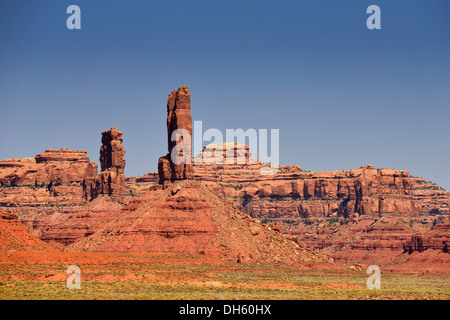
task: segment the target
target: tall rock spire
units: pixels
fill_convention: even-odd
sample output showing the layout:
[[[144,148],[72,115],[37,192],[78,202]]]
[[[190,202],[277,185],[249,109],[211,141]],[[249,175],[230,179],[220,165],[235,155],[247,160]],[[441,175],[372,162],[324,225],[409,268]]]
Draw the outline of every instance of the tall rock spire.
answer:
[[[126,151],[122,145],[123,139],[122,137],[123,133],[115,129],[115,127],[111,127],[111,129],[102,132],[102,145],[100,149],[100,155],[101,173],[96,176],[92,181],[85,181],[83,184],[85,191],[85,197],[89,200],[95,199],[98,195],[121,196],[125,194],[125,176],[124,172],[125,164],[125,155]]]
[[[194,175],[194,171],[191,159],[192,149],[192,121],[190,103],[190,94],[188,86],[183,86],[173,91],[168,95],[167,112],[168,155],[160,158],[158,164],[158,170],[160,182],[167,180],[172,180],[193,179]],[[174,156],[182,160],[173,162]]]
[[[112,171],[108,169],[112,169],[116,171],[120,174],[124,174],[125,162],[125,158],[124,156],[126,152],[122,146],[123,140],[123,133],[115,129],[115,127],[111,127],[111,129],[102,132],[102,146],[100,150],[100,157],[101,171]]]

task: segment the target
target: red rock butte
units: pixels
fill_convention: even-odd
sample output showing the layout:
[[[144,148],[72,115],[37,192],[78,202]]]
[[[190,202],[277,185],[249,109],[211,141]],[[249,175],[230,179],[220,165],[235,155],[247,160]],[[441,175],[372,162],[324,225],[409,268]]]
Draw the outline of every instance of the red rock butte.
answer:
[[[66,148],[58,150],[48,149],[43,153],[38,154],[35,158],[7,159],[0,162],[0,183],[3,187],[8,186],[9,188],[3,190],[4,194],[1,204],[6,206],[27,205],[27,204],[35,206],[48,204],[50,198],[57,198],[59,204],[79,204],[84,203],[82,182],[86,179],[93,179],[97,174],[97,164],[89,161],[86,151],[81,151],[71,150]],[[35,192],[31,192],[30,187],[33,187]]]

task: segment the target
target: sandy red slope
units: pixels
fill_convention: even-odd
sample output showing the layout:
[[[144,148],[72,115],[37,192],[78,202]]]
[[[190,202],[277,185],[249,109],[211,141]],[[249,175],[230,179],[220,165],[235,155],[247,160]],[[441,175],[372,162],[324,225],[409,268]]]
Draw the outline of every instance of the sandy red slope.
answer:
[[[35,250],[39,250],[54,251],[55,249],[50,245],[44,242],[38,238],[30,234],[27,228],[20,223],[15,215],[4,211],[0,211],[0,251],[21,250],[19,251]]]

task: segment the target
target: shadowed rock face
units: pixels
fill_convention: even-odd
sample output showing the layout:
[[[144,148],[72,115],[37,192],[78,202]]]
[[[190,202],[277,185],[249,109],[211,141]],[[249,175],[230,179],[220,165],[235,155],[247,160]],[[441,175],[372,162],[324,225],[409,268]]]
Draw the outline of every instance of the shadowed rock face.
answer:
[[[100,153],[101,173],[92,180],[85,180],[83,183],[84,191],[86,199],[90,200],[95,199],[98,195],[121,196],[125,194],[125,177],[124,173],[125,163],[125,151],[122,145],[123,140],[122,135],[124,134],[113,127],[109,130],[102,132],[102,146],[100,149]]]
[[[425,232],[420,233],[412,235],[408,241],[403,242],[403,248],[405,253],[407,252],[410,254],[414,252],[422,252],[426,250],[431,249],[441,251],[445,253],[449,252],[448,244],[450,243],[450,221],[437,225],[430,229]]]
[[[168,145],[168,154],[165,156],[160,158],[158,162],[158,171],[160,182],[163,182],[167,180],[173,180],[194,179],[194,173],[193,166],[191,162],[191,157],[192,143],[191,139],[192,135],[192,121],[190,107],[190,95],[189,88],[184,86],[171,92],[168,98],[167,109],[167,123]],[[179,164],[173,163],[171,156],[173,152],[178,152],[178,156],[183,157],[187,160]],[[183,137],[176,132],[181,129],[186,130],[190,137],[185,137],[186,140],[183,141]],[[183,143],[183,148],[181,148],[177,151],[175,149],[179,143]]]
[[[102,132],[102,146],[100,150],[100,156],[101,172],[106,171],[109,169],[115,169],[119,173],[124,173],[125,163],[125,151],[122,145],[123,139],[123,132],[121,132],[112,127],[111,129],[106,131]]]
[[[246,165],[203,165],[195,165],[196,179],[204,182],[217,194],[236,203],[243,211],[256,218],[278,219],[285,220],[289,223],[296,221],[311,224],[318,223],[325,219],[336,219],[340,218],[350,221],[357,221],[360,216],[370,216],[378,218],[386,214],[404,216],[419,217],[421,210],[420,205],[414,200],[411,187],[413,180],[406,170],[375,169],[369,166],[357,169],[337,171],[317,172],[301,171],[298,166],[280,166],[280,171],[274,176],[263,176],[258,173],[264,164]]]

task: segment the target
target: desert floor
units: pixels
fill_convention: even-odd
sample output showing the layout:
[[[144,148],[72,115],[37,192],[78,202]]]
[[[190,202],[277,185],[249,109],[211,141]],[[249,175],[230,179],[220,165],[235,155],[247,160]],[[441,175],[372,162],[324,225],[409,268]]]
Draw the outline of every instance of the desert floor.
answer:
[[[365,270],[356,270],[340,264],[309,264],[298,266],[240,264],[203,256],[174,253],[122,253],[66,252],[12,251],[0,253],[0,296],[1,300],[12,299],[212,299],[437,299],[450,300],[450,278],[447,273],[431,272],[426,270],[396,271],[391,269],[381,270],[381,289],[368,289],[366,284],[369,276]],[[81,289],[67,289],[67,280],[70,275],[66,271],[69,265],[78,265],[81,270]]]

